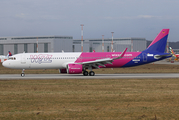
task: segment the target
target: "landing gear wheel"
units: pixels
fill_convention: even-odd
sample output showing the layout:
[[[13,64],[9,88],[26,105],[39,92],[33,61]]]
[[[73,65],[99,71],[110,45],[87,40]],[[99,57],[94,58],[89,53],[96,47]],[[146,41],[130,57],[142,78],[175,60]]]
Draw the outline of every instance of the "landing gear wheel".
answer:
[[[90,76],[94,76],[95,74],[95,72],[94,71],[90,71],[89,74]]]
[[[88,71],[84,71],[83,74],[84,76],[88,76]]]
[[[21,73],[21,77],[24,77],[26,75],[23,73]]]
[[[24,69],[22,69],[21,77],[24,77],[25,75],[24,71],[26,70]]]

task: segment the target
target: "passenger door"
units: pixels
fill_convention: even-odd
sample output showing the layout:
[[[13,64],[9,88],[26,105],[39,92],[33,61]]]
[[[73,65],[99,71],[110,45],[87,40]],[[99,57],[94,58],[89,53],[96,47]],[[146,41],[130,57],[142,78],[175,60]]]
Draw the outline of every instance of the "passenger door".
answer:
[[[25,54],[22,54],[21,57],[21,64],[26,64],[26,58]]]
[[[147,54],[145,53],[141,54],[143,55],[143,62],[147,62]]]

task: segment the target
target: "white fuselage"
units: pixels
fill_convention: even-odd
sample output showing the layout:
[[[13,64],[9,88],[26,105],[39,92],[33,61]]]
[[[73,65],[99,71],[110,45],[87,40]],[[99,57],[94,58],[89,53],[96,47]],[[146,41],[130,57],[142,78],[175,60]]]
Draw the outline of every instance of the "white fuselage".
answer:
[[[2,63],[7,67],[9,68],[20,69],[61,69],[66,68],[66,65],[70,63],[74,63],[80,55],[81,53],[80,52],[76,53],[27,53],[17,54],[10,57],[12,58],[7,61]]]

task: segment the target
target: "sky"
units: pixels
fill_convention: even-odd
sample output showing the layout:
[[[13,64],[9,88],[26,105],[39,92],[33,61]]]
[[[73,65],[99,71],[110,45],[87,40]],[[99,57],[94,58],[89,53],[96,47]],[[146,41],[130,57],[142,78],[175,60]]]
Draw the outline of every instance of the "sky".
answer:
[[[179,41],[179,35],[178,31],[179,25],[179,0],[0,0],[0,37],[25,36],[47,36],[51,35],[64,36],[73,36],[73,39],[81,39],[81,24],[84,24],[83,31],[83,39],[101,39],[103,34],[105,38],[112,38],[111,32],[114,32],[114,38],[125,38],[134,37],[145,38],[152,41],[163,28],[170,28],[169,41],[172,42]]]

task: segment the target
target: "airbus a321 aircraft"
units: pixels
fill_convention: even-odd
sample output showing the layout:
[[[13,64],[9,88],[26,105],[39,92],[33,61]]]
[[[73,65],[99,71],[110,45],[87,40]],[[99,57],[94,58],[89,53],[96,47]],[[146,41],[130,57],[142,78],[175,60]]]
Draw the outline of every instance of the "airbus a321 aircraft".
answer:
[[[59,72],[62,73],[75,74],[79,74],[83,73],[84,76],[94,76],[95,74],[92,70],[92,69],[105,68],[114,68],[125,67],[129,67],[146,64],[149,63],[161,60],[173,56],[169,53],[165,53],[165,50],[168,36],[169,32],[169,29],[162,29],[162,30],[158,35],[148,47],[147,49],[141,52],[126,52],[127,48],[122,52],[82,52],[60,53],[23,53],[14,55],[8,58],[10,59],[3,62],[4,67],[15,69],[22,69],[22,71],[21,76],[25,76],[24,70],[27,69],[59,69]],[[88,74],[87,68],[90,72]]]

